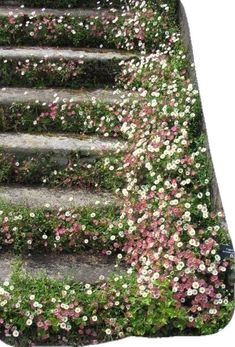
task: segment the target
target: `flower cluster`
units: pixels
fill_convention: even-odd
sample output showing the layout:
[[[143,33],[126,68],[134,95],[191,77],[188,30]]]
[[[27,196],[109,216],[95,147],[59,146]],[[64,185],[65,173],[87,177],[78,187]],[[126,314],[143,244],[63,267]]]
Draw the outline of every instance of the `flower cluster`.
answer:
[[[125,102],[125,115],[122,120],[122,130],[130,141],[130,145],[120,169],[127,181],[127,186],[122,191],[125,202],[123,214],[128,226],[125,232],[126,241],[124,248],[126,259],[138,272],[139,291],[143,297],[152,296],[158,299],[162,297],[157,280],[171,279],[172,295],[177,302],[177,307],[184,307],[188,314],[188,327],[198,327],[203,322],[212,322],[215,316],[219,316],[223,306],[227,304],[231,294],[226,286],[225,274],[229,261],[221,259],[219,246],[227,232],[222,226],[222,212],[214,212],[210,188],[211,177],[207,150],[202,129],[196,130],[202,135],[195,138],[194,129],[198,124],[196,114],[199,108],[198,91],[194,89],[186,70],[185,55],[183,51],[175,51],[171,48],[142,58],[142,63],[128,62],[123,71],[124,79],[128,80],[127,84],[134,91],[138,90],[141,102],[134,100],[128,109]]]
[[[1,27],[0,32],[0,41],[1,45],[8,45],[13,43],[32,45],[39,44],[44,45],[84,47],[111,47],[142,50],[144,48],[149,50],[154,49],[160,45],[171,43],[171,35],[174,31],[168,24],[173,20],[168,14],[169,6],[159,5],[155,9],[144,1],[142,3],[131,1],[129,6],[135,11],[126,10],[122,10],[121,14],[116,10],[98,12],[97,16],[84,17],[79,19],[73,16],[69,12],[61,16],[48,15],[43,13],[39,15],[33,11],[29,16],[11,13],[8,18],[2,17],[0,20]]]
[[[111,255],[122,249],[124,241],[124,232],[125,224],[119,220],[120,210],[116,207],[99,207],[99,204],[94,208],[72,209],[68,210],[50,211],[50,208],[45,206],[41,209],[34,209],[13,207],[9,205],[1,204],[0,215],[0,249],[3,251],[13,251],[18,254],[28,254],[34,251],[53,252],[75,252],[84,249],[95,249],[105,255]]]
[[[94,98],[89,101],[80,102],[79,104],[74,103],[73,100],[67,101],[62,100],[55,93],[53,102],[48,103],[35,100],[35,104],[21,103],[15,103],[8,107],[0,107],[0,127],[1,131],[27,131],[40,133],[41,131],[50,132],[63,132],[77,134],[93,134],[102,135],[106,137],[112,136],[113,137],[121,136],[122,134],[120,130],[121,126],[119,119],[119,108],[117,105],[110,103],[103,103]]]
[[[108,283],[101,279],[95,287],[88,284],[79,284],[69,280],[65,285],[62,281],[54,281],[40,277],[34,280],[16,272],[20,269],[16,267],[11,282],[6,281],[0,288],[0,302],[5,311],[9,311],[8,318],[0,318],[0,329],[4,326],[5,339],[9,344],[17,340],[21,341],[40,343],[52,342],[57,343],[89,344],[121,338],[135,334],[142,336],[159,334],[165,336],[177,329],[181,329],[184,318],[184,313],[181,309],[175,310],[174,302],[171,298],[171,291],[163,284],[159,284],[165,294],[165,300],[156,301],[153,297],[144,299],[138,295],[136,277],[132,274],[111,276]],[[161,316],[164,311],[166,316]],[[27,286],[24,285],[27,280]]]

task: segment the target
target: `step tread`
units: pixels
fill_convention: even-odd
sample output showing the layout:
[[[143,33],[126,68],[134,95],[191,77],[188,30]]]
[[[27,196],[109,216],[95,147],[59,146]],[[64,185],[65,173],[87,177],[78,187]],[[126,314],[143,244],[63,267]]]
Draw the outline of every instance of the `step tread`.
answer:
[[[32,187],[15,186],[11,185],[12,186],[0,186],[0,201],[4,202],[8,204],[20,205],[32,208],[43,208],[47,207],[51,209],[65,208],[65,209],[86,207],[87,206],[102,206],[117,203],[117,199],[111,194],[107,193],[93,193],[87,190],[76,189],[52,189]]]
[[[103,138],[96,136],[91,136],[77,135],[73,137],[62,134],[44,135],[35,135],[24,133],[0,133],[0,147],[3,151],[7,151],[16,153],[21,152],[25,153],[40,152],[51,152],[63,154],[67,154],[71,152],[78,152],[82,155],[92,155],[100,154],[106,152],[114,152],[119,149],[124,151],[125,147],[125,143],[115,139],[109,138]]]
[[[82,18],[83,17],[99,17],[105,15],[106,12],[107,14],[107,10],[97,11],[99,10],[91,9],[85,9],[81,8],[71,9],[53,9],[47,8],[43,9],[37,8],[28,8],[26,7],[22,8],[15,6],[0,6],[0,17],[8,17],[9,15],[18,16],[25,16],[23,15],[29,16],[50,15],[57,17],[63,16],[78,17]]]
[[[0,281],[8,280],[10,278],[11,270],[11,266],[18,260],[22,261],[23,269],[26,273],[36,276],[38,274],[43,272],[48,277],[56,279],[62,279],[66,277],[70,277],[79,282],[94,284],[98,281],[100,276],[108,277],[108,275],[116,270],[114,259],[106,256],[107,257],[82,251],[78,255],[68,254],[49,254],[33,255],[30,257],[22,257],[20,258],[14,255],[7,253],[2,253],[0,256]]]
[[[14,102],[17,103],[33,103],[37,102],[46,103],[51,103],[55,102],[57,103],[68,102],[75,103],[88,102],[95,98],[98,101],[112,104],[116,102],[121,100],[119,96],[113,94],[113,90],[107,89],[94,89],[94,90],[82,88],[77,90],[73,89],[43,89],[21,88],[8,88],[3,87],[0,91],[0,104],[4,104],[8,105]]]
[[[105,61],[114,59],[121,60],[126,60],[135,57],[135,55],[124,51],[105,49],[81,49],[67,48],[65,49],[49,47],[14,47],[0,47],[0,58],[7,59],[25,59],[29,58],[44,59],[62,59],[70,60],[95,61],[93,60]]]

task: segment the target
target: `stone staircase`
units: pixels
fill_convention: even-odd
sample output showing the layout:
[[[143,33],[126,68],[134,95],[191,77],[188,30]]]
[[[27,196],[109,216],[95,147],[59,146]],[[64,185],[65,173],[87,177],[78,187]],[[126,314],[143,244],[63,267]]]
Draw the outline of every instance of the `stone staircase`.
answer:
[[[178,0],[135,1],[117,0],[0,0],[0,338],[10,345],[24,346],[51,345],[87,345],[133,336],[157,337],[212,334],[222,328],[232,313],[232,301],[233,293],[228,273],[230,264],[228,254],[231,250],[227,230],[219,223],[223,214],[213,209],[210,191],[210,165],[206,151],[206,135],[200,124],[202,113],[199,96],[190,77],[190,66],[179,31],[177,16]]]
[[[4,67],[0,73],[0,118],[5,119],[9,118],[10,109],[16,105],[23,105],[29,108],[38,104],[49,105],[94,103],[94,100],[105,105],[112,105],[121,100],[119,96],[113,94],[112,88],[120,71],[120,62],[137,57],[126,52],[111,49],[60,47],[41,47],[35,46],[21,47],[15,41],[15,45],[0,47],[0,65]],[[44,164],[43,158],[50,154],[51,162],[50,171],[60,170],[68,164],[71,155],[76,155],[79,163],[91,163],[104,159],[108,156],[125,151],[126,145],[123,139],[80,133],[66,133],[62,130],[51,134],[47,132],[35,133],[14,131],[14,125],[8,132],[4,132],[1,125],[0,132],[0,153],[7,158],[13,158],[17,162],[35,160],[42,169]],[[33,185],[18,183],[13,179],[0,185],[0,204],[7,204],[14,207],[18,206],[32,209],[43,208],[50,210],[68,209],[77,209],[92,206],[97,207],[120,204],[114,191],[98,190],[92,190],[75,187],[54,187],[42,186],[42,182],[35,177]],[[19,258],[23,261],[23,268],[31,274],[46,271],[47,275],[54,278],[59,278],[70,275],[78,281],[89,283],[95,283],[101,275],[105,276],[116,269],[114,258],[101,256],[95,249],[77,254],[39,254],[23,255]],[[95,5],[96,1],[89,1],[89,9],[82,5],[82,1],[72,1],[74,5],[78,4],[79,8],[66,9],[58,8],[43,10],[44,14],[48,14],[52,17],[59,17],[67,14],[81,20],[85,17],[100,16],[100,11],[96,12]],[[34,9],[26,7],[18,8],[22,1],[0,1],[0,18],[7,17],[10,11],[12,16],[29,16],[33,13],[39,16],[42,12],[39,8]],[[0,280],[4,280],[10,276],[10,267],[18,257],[3,251],[0,255]],[[63,66],[74,66],[74,75],[60,77],[59,73]],[[31,63],[36,64],[31,77],[22,71],[20,66],[25,65],[26,72],[32,67]],[[60,68],[53,70],[54,78],[51,78],[48,66],[57,68],[61,64],[65,64]],[[45,1],[41,1],[40,5],[44,6]],[[84,166],[84,170],[89,170],[88,166]]]

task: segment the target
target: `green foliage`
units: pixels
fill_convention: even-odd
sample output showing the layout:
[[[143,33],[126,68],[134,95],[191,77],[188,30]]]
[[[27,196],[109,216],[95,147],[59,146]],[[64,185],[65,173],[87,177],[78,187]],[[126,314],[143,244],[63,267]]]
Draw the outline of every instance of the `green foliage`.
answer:
[[[20,272],[20,265],[16,265],[11,281],[4,286],[2,292],[8,293],[4,308],[0,309],[0,314],[3,319],[6,317],[11,320],[13,330],[20,331],[20,341],[27,337],[31,340],[39,342],[49,340],[58,344],[63,336],[66,342],[80,344],[87,344],[95,338],[100,341],[108,341],[114,338],[128,336],[153,336],[165,334],[164,328],[174,325],[176,334],[182,331],[182,322],[187,322],[184,309],[175,310],[175,301],[170,299],[171,293],[167,283],[158,283],[159,287],[163,292],[165,297],[171,300],[160,300],[149,297],[144,298],[139,295],[135,274],[118,276],[112,276],[105,282],[90,287],[92,295],[87,294],[87,290],[83,284],[79,284],[69,279],[65,281],[51,280],[43,276],[33,278]],[[39,321],[47,325],[47,330],[38,327]],[[16,302],[21,303],[13,311],[12,308]],[[31,318],[32,324],[27,327],[27,321]],[[79,306],[81,313],[76,314],[76,312]],[[83,334],[75,334],[80,329]],[[91,330],[95,335],[89,333]],[[63,317],[68,317],[64,321]]]
[[[77,18],[66,14],[62,19],[60,17],[51,15],[36,15],[28,17],[20,15],[16,18],[12,16],[0,18],[0,45],[28,45],[33,46],[37,45],[46,46],[95,47],[132,49],[140,50],[144,48],[149,51],[155,50],[158,47],[168,44],[171,36],[175,30],[175,25],[165,8],[161,8],[154,10],[150,7],[147,13],[142,12],[141,8],[136,8],[132,11],[126,12],[124,16],[119,13],[106,12],[98,16],[89,16],[81,18]],[[133,22],[136,11],[138,11],[138,16],[144,26],[138,25],[138,28],[134,28]],[[159,35],[154,35],[157,29]]]
[[[103,207],[75,209],[58,211],[51,211],[47,208],[37,209],[8,205],[0,201],[0,226],[1,230],[0,239],[0,248],[4,251],[11,251],[17,254],[32,252],[75,252],[85,249],[92,249],[106,252],[108,251],[115,252],[121,249],[124,241],[123,229],[124,225],[120,225],[120,210],[116,207]],[[42,235],[47,235],[46,242]]]
[[[67,87],[72,88],[91,87],[95,85],[98,88],[106,85],[113,85],[120,70],[118,63],[115,59],[104,61],[95,60],[89,61],[84,61],[82,58],[78,61],[49,60],[45,59],[43,61],[35,59],[29,59],[28,62],[15,59],[8,60],[4,59],[0,59],[0,69],[1,73],[0,86],[29,87],[45,88],[46,87]]]
[[[210,321],[210,324],[204,324],[203,320],[196,320],[196,328],[200,333],[200,335],[208,335],[217,333],[225,328],[230,322],[233,317],[235,304],[235,300],[231,301],[226,304],[222,305],[219,316],[213,317],[215,318]]]
[[[100,158],[98,157],[89,158],[83,157],[78,153],[74,153],[64,158],[62,156],[58,160],[58,155],[55,153],[44,154],[36,152],[25,158],[19,155],[6,154],[0,151],[0,184],[22,184],[39,185],[52,187],[75,188],[86,188],[92,190],[103,190],[114,191],[123,187],[124,183],[124,178],[120,177],[116,169],[120,160],[120,155],[115,156],[115,154],[106,156],[100,153]]]
[[[118,106],[106,104],[107,103],[95,102],[81,102],[78,104],[67,103],[57,104],[52,103],[46,106],[41,103],[30,104],[16,103],[9,106],[0,106],[0,129],[5,132],[12,131],[27,131],[31,133],[50,132],[62,132],[78,134],[91,134],[96,133],[97,135],[114,136],[121,135],[120,128],[120,122],[118,116]]]

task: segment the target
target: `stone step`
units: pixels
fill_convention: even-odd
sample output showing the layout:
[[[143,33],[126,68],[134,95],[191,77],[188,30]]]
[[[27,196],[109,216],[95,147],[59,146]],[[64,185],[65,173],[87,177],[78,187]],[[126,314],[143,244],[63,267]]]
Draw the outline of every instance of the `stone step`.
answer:
[[[124,99],[128,101],[130,93],[123,92],[114,95],[112,90],[108,89],[87,89],[83,88],[79,89],[38,89],[3,87],[0,91],[0,132],[27,132],[31,133],[44,132],[48,133],[95,134],[106,137],[109,136],[118,137],[122,136],[121,129],[122,124],[116,112],[119,108],[119,105]],[[138,94],[133,92],[133,98],[138,98]]]
[[[78,153],[81,157],[88,156],[104,155],[108,153],[114,153],[117,151],[124,151],[126,147],[125,143],[114,139],[102,138],[95,136],[77,136],[72,137],[61,134],[53,135],[33,135],[25,133],[11,134],[13,133],[0,133],[0,147],[3,152],[7,152],[25,155],[32,155],[36,153],[50,153],[52,152],[62,158],[66,157],[73,152]]]
[[[120,6],[120,0],[114,0],[110,1],[104,0],[71,0],[67,1],[63,0],[39,0],[41,1],[35,0],[23,0],[25,1],[19,0],[0,0],[0,5],[11,6],[21,6],[23,2],[25,6],[31,7],[33,6],[43,8],[43,7],[64,8],[82,7],[87,8],[97,8],[97,6],[108,7],[113,6],[118,7],[116,6]]]
[[[60,48],[46,47],[14,47],[0,47],[0,59],[10,59],[18,61],[22,59],[36,59],[40,60],[44,59],[49,60],[63,60],[87,62],[109,62],[113,60],[119,61],[126,60],[136,57],[136,55],[122,50],[121,51],[117,50],[105,49],[87,48],[83,49],[69,48],[64,49]]]
[[[62,279],[66,277],[69,277],[79,282],[94,284],[99,281],[99,277],[102,276],[106,277],[114,272],[121,271],[116,269],[114,260],[112,257],[97,255],[87,251],[88,252],[82,252],[77,255],[67,254],[46,254],[34,255],[30,257],[19,257],[6,253],[0,253],[0,282],[10,279],[11,273],[11,268],[13,264],[20,260],[22,263],[22,270],[31,275],[36,276],[41,273],[44,273],[47,277],[55,279]]]
[[[0,4],[0,17],[8,17],[9,15],[18,16],[40,16],[51,15],[55,17],[67,16],[74,17],[84,18],[93,17],[99,17],[104,15],[107,11],[101,10],[103,11],[99,11],[95,9],[79,8],[64,9],[48,8],[44,8],[16,7],[13,3],[8,6],[1,6],[1,2]]]
[[[124,185],[124,179],[118,176],[116,169],[120,161],[120,152],[123,152],[127,147],[126,143],[110,138],[101,138],[97,136],[77,136],[71,137],[60,134],[51,136],[47,135],[13,134],[0,133],[0,169],[2,173],[0,176],[0,184],[15,184],[67,188],[73,187],[98,191],[114,191],[118,188],[121,189]],[[111,160],[111,164],[104,164]],[[112,170],[109,169],[112,164]]]
[[[113,204],[117,204],[117,200],[112,194],[106,193],[92,193],[87,190],[80,190],[76,189],[71,190],[67,189],[57,189],[37,188],[18,186],[12,186],[0,186],[0,201],[4,203],[23,206],[33,208],[48,208],[52,210],[56,210],[60,208],[66,209],[87,207],[92,206],[101,206]]]
[[[81,50],[68,48],[67,49],[32,47],[25,47],[21,48],[15,47],[0,47],[0,86],[4,86],[43,87],[67,87],[74,88],[95,86],[113,85],[121,70],[120,62],[134,58],[134,55],[125,52],[103,49],[85,49]]]
[[[73,89],[57,89],[53,88],[49,89],[18,88],[7,88],[3,87],[0,91],[0,105],[10,105],[13,103],[26,103],[30,104],[45,103],[60,103],[58,104],[67,103],[71,103],[78,104],[87,102],[91,102],[96,100],[102,103],[113,104],[121,100],[120,96],[114,95],[112,90],[108,89],[85,89],[83,88],[75,90]]]

